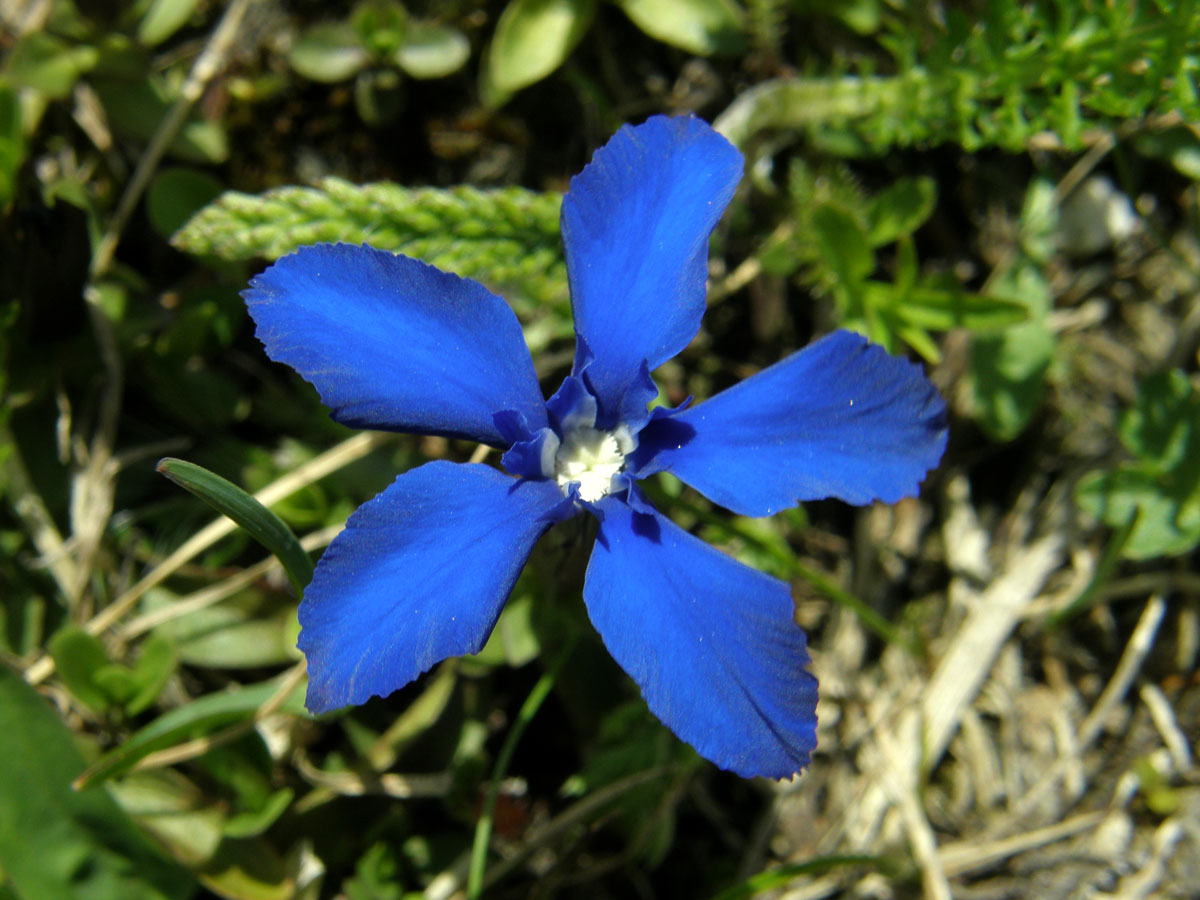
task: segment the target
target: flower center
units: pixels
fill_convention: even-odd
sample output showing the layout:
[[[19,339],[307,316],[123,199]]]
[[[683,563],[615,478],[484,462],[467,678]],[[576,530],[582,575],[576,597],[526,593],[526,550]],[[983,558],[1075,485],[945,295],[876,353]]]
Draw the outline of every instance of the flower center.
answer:
[[[634,441],[627,428],[622,425],[610,432],[601,431],[587,425],[578,425],[566,434],[554,457],[554,477],[565,492],[571,483],[579,483],[579,499],[594,503],[610,493],[612,479],[623,467],[626,454],[634,450]]]

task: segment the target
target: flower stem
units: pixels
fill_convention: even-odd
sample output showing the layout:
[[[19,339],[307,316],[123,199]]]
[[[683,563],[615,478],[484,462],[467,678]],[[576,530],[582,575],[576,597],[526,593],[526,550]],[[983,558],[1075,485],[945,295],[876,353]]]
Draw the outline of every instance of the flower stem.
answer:
[[[477,900],[481,895],[493,822],[494,810],[499,788],[520,738],[553,687],[558,674],[573,650],[575,638],[571,637],[531,690],[521,707],[507,734],[493,768],[482,811],[476,826],[471,854],[466,893],[468,900]]]

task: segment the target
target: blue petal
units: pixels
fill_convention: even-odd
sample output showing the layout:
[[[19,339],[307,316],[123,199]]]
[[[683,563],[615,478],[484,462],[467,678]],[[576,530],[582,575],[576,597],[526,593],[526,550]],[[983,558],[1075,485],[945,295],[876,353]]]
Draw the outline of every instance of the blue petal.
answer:
[[[947,441],[946,404],[918,365],[887,354],[882,348],[853,333],[839,330],[708,400],[668,418],[656,418],[639,434],[639,446],[629,463],[638,478],[666,469],[716,502],[744,516],[766,516],[801,501],[835,497],[854,504],[897,500],[917,493],[921,479],[939,462]]]
[[[299,647],[308,659],[308,707],[316,714],[392,693],[447,657],[480,651],[537,538],[553,521],[571,512],[570,502],[553,482],[517,480],[486,466],[438,461],[401,474],[388,489],[358,509],[322,557],[301,602]]]
[[[493,420],[502,409],[519,413],[534,432],[546,423],[541,393],[519,323],[505,302],[476,282],[451,275],[419,261],[367,247],[325,244],[305,247],[275,263],[252,281],[244,296],[257,325],[257,334],[272,359],[288,364],[315,385],[336,420],[350,426],[461,437],[497,445],[507,444]]]
[[[572,180],[562,208],[562,228],[576,330],[595,355],[587,379],[600,402],[600,426],[614,425],[627,388],[636,383],[644,360],[652,370],[684,348],[697,333],[704,309],[709,236],[741,178],[743,160],[737,149],[698,118],[657,116],[636,127],[623,127],[594,156],[592,162]],[[583,362],[578,352],[574,374],[580,374]]]
[[[804,633],[794,622],[794,607],[787,585],[741,564],[675,526],[660,514],[640,514],[612,495],[596,503],[601,523],[585,582],[584,597],[591,618],[614,658],[641,688],[650,709],[681,738],[714,763],[744,776],[789,777],[805,767],[816,744],[817,680],[805,670],[809,662]]]

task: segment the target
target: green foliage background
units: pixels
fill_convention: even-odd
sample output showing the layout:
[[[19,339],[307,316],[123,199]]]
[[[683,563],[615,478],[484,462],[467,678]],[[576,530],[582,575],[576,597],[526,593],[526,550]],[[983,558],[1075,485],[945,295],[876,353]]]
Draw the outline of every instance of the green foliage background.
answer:
[[[572,327],[557,215],[569,179],[618,126],[656,112],[694,112],[711,121],[747,155],[747,176],[713,239],[707,324],[689,350],[655,374],[666,399],[702,398],[839,326],[924,361],[952,408],[951,450],[910,511],[918,534],[872,544],[863,517],[826,502],[761,521],[734,518],[665,476],[648,489],[678,523],[793,585],[816,652],[832,654],[840,614],[869,633],[873,661],[894,649],[932,665],[939,652],[916,608],[951,619],[949,497],[968,484],[977,519],[1006,534],[1039,494],[1059,499],[1052,521],[1092,574],[1027,623],[1038,642],[1105,626],[1114,578],[1189,571],[1200,539],[1200,408],[1197,354],[1200,9],[1191,1],[929,3],[898,0],[521,0],[443,3],[144,0],[96,5],[54,0],[6,5],[0,71],[0,564],[0,896],[34,900],[214,897],[383,899],[461,896],[754,897],[815,873],[880,874],[896,897],[921,895],[913,848],[896,840],[867,857],[813,841],[804,860],[769,849],[778,794],[712,769],[658,725],[590,629],[578,598],[588,535],[567,530],[538,547],[486,649],[384,699],[314,721],[304,710],[295,607],[313,560],[352,510],[406,469],[432,458],[468,459],[476,448],[445,440],[351,433],[330,421],[307,384],[263,356],[237,293],[264,263],[314,241],[368,242],[482,281],[513,304],[546,385],[570,366]],[[836,769],[845,762],[825,731],[815,766]],[[1155,814],[1172,808],[1172,784],[1155,781]],[[1073,662],[1105,672],[1111,661],[1074,650]]]

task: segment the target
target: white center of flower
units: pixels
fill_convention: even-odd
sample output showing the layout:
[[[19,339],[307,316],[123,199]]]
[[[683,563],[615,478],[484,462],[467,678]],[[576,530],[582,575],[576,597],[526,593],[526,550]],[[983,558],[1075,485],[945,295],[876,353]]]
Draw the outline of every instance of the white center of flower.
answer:
[[[634,440],[625,426],[619,426],[610,433],[582,425],[569,430],[554,457],[554,477],[565,492],[571,483],[579,483],[579,498],[588,502],[598,501],[610,492],[612,479],[623,468],[625,456],[634,449]]]

